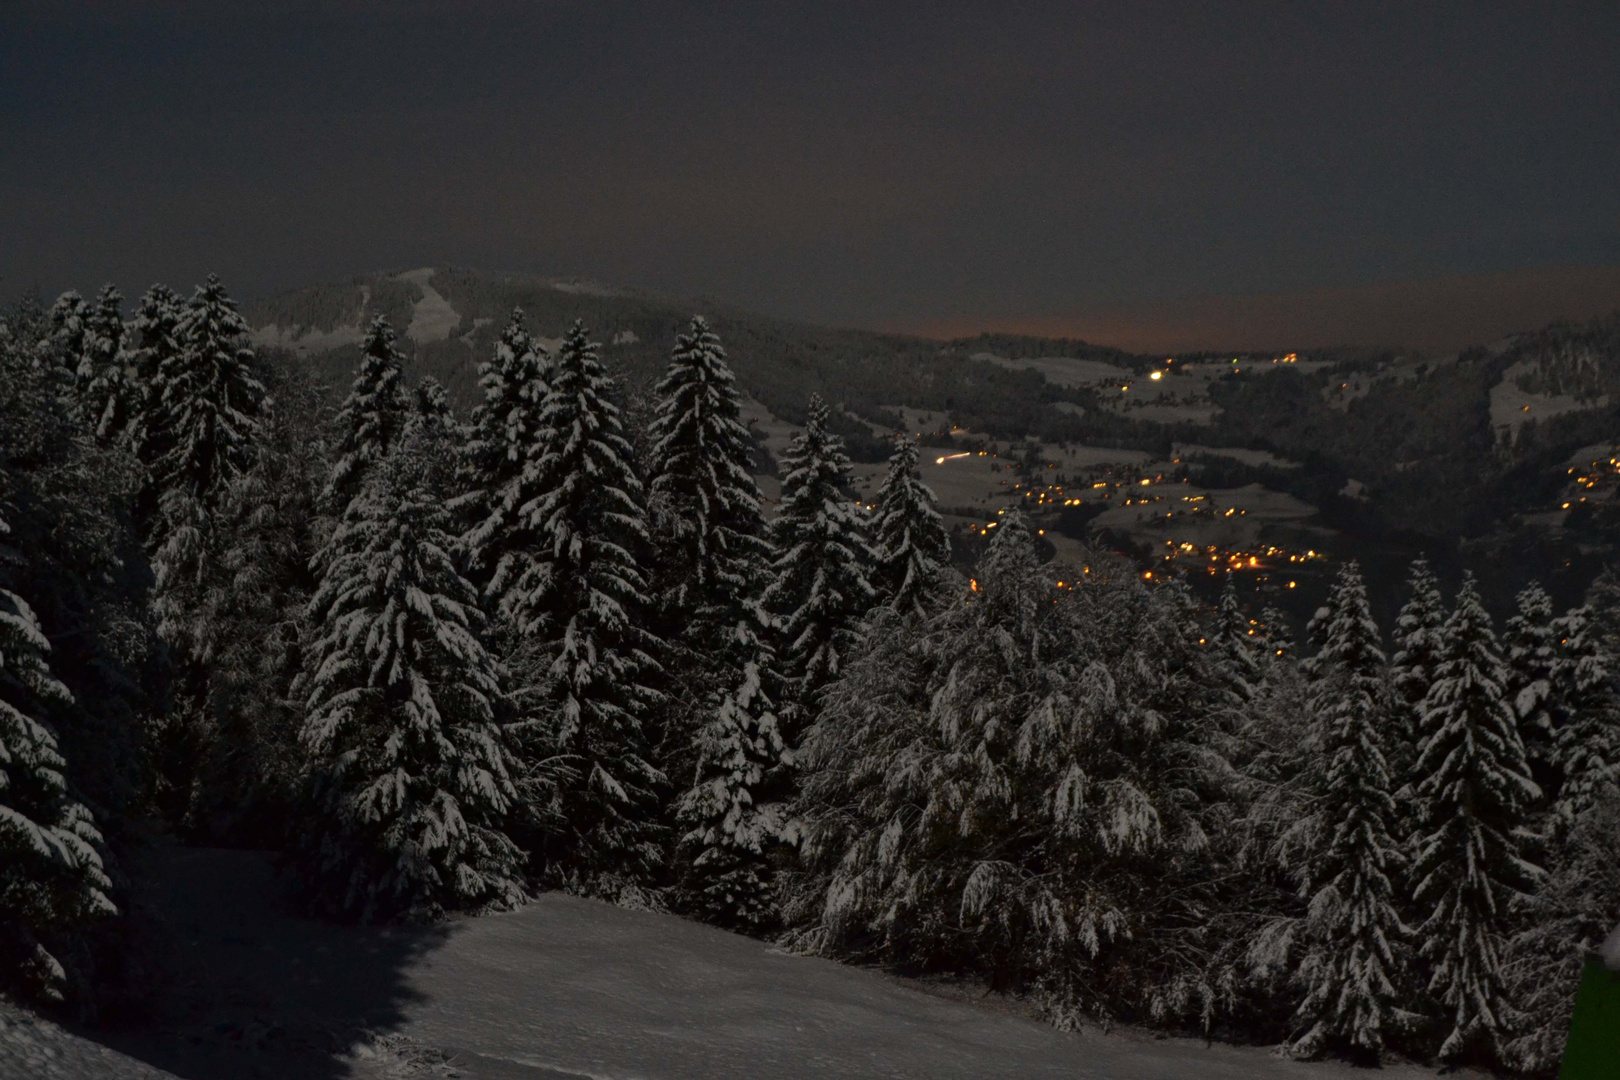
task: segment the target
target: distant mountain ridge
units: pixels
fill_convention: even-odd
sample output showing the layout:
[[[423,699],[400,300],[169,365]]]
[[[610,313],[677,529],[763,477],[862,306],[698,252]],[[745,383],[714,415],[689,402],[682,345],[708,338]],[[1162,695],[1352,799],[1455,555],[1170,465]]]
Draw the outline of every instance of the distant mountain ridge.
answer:
[[[877,462],[888,454],[888,434],[905,430],[938,447],[994,445],[1029,460],[1058,456],[1055,447],[1108,448],[1169,462],[1178,444],[1210,449],[1190,466],[1206,485],[1261,485],[1315,508],[1314,525],[1349,551],[1388,550],[1390,562],[1427,550],[1441,566],[1502,564],[1504,590],[1534,572],[1570,594],[1618,549],[1620,504],[1611,505],[1610,485],[1571,490],[1571,459],[1620,443],[1620,314],[1578,325],[1557,324],[1442,358],[1366,347],[1255,353],[1140,354],[1073,340],[990,333],[951,341],[798,323],[707,301],[682,300],[587,282],[451,268],[423,268],[315,285],[243,304],[258,348],[307,364],[338,393],[348,386],[364,324],[382,314],[400,331],[412,375],[434,374],[464,412],[478,397],[476,371],[514,307],[522,307],[532,332],[552,341],[575,319],[584,320],[631,392],[644,392],[659,377],[680,326],[697,310],[719,331],[741,386],[782,431],[803,422],[806,401],[817,391],[839,405],[833,420],[858,462]]]

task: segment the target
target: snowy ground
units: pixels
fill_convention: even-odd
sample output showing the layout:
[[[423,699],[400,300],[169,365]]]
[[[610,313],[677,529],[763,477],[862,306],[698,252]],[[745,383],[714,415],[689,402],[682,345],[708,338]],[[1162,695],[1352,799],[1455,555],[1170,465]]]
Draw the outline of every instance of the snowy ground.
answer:
[[[87,1033],[129,1059],[87,1041],[53,1037],[75,1054],[64,1077],[168,1080],[164,1073],[138,1071],[136,1059],[188,1080],[462,1077],[468,1080],[850,1078],[1108,1077],[1123,1080],[1229,1080],[1297,1077],[1320,1080],[1366,1075],[1337,1064],[1299,1064],[1266,1052],[1133,1032],[1064,1034],[1029,1017],[1014,1003],[905,982],[878,973],[785,954],[769,945],[670,917],[551,894],[513,914],[418,928],[339,928],[304,920],[285,911],[269,859],[257,853],[185,850],[157,859],[160,884],[151,900],[167,906],[175,964],[150,1022],[139,1028]],[[0,1079],[59,1075],[21,1069],[18,1055],[0,1057]],[[17,1020],[0,1017],[0,1047],[12,1045]],[[1433,1075],[1403,1066],[1382,1073],[1393,1078]]]

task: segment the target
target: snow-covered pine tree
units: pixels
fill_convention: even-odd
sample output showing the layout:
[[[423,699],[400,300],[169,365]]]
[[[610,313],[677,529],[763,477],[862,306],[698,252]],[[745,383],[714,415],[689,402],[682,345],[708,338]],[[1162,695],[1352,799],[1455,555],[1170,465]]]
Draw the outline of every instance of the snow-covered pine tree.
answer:
[[[901,612],[922,614],[943,570],[950,563],[950,542],[942,520],[934,505],[937,497],[922,481],[918,472],[919,444],[902,435],[896,438],[896,449],[889,462],[889,469],[877,493],[873,539],[878,561],[876,576],[886,602]]]
[[[978,587],[926,619],[906,619],[885,605],[872,614],[872,628],[824,695],[824,710],[807,735],[799,807],[805,822],[804,858],[789,893],[790,942],[799,949],[904,963],[947,965],[1036,990],[1058,1023],[1128,1010],[1159,1017],[1212,1016],[1221,992],[1206,979],[1208,906],[1198,873],[1208,841],[1196,796],[1203,754],[1192,738],[1197,715],[1212,703],[1194,611],[1170,589],[1145,589],[1131,570],[1097,563],[1077,588],[1058,590],[1041,570],[1030,529],[1016,510],[1004,516],[974,574]]]
[[[521,474],[500,495],[502,517],[530,546],[504,554],[488,589],[518,633],[540,649],[549,682],[540,691],[553,723],[546,751],[564,760],[578,778],[561,789],[561,832],[546,841],[542,871],[548,879],[574,889],[635,902],[661,862],[657,791],[667,779],[651,762],[646,721],[659,696],[648,684],[658,666],[650,653],[655,641],[635,619],[645,602],[645,579],[635,549],[648,541],[642,486],[632,466],[616,407],[609,399],[612,384],[582,323],[576,322],[568,331],[551,368],[538,430]]]
[[[98,848],[101,838],[90,812],[70,794],[64,775],[65,766],[50,719],[51,711],[71,706],[71,694],[50,670],[50,647],[30,606],[15,593],[0,585],[0,985],[11,991],[61,1001],[70,978],[56,952],[95,917],[116,913],[107,895],[111,891]],[[0,513],[0,537],[10,530]]]
[[[186,305],[174,329],[178,350],[164,362],[157,375],[161,397],[147,414],[148,438],[163,446],[163,454],[152,465],[157,495],[152,564],[156,581],[151,600],[161,635],[187,659],[200,662],[211,653],[197,627],[198,613],[193,594],[212,573],[208,560],[212,542],[211,515],[232,483],[249,467],[266,408],[265,390],[252,370],[253,354],[242,343],[249,329],[216,277],[211,276]]]
[[[1239,705],[1253,699],[1255,687],[1262,675],[1261,652],[1264,640],[1243,611],[1238,600],[1234,578],[1230,574],[1223,589],[1214,624],[1209,637],[1209,651],[1214,668],[1225,689],[1231,693]]]
[[[130,396],[131,420],[127,430],[127,443],[138,458],[150,469],[168,448],[163,435],[152,426],[162,420],[161,373],[167,368],[173,372],[172,361],[180,352],[178,332],[183,305],[180,297],[169,287],[157,283],[142,298],[131,326],[130,358],[132,387]]]
[[[841,657],[856,645],[859,624],[877,597],[870,580],[877,559],[867,540],[865,516],[846,490],[850,466],[840,438],[828,429],[828,407],[818,394],[811,397],[805,426],[784,456],[781,511],[771,529],[777,554],[772,569],[773,579],[762,596],[766,608],[778,617],[785,647],[782,659],[802,701],[808,702],[820,687],[840,673]]]
[[[653,422],[653,473],[649,488],[660,555],[655,584],[656,601],[670,624],[673,638],[691,637],[703,647],[749,656],[758,625],[758,615],[750,611],[770,556],[760,490],[749,469],[752,439],[740,420],[740,397],[719,339],[702,317],[694,315],[685,333],[679,335],[665,374],[656,389],[657,412]]]
[[[429,464],[416,447],[404,447],[374,471],[319,559],[322,579],[308,612],[318,634],[307,656],[300,688],[306,704],[301,740],[306,756],[309,823],[301,832],[298,855],[314,909],[334,916],[368,921],[433,918],[447,911],[512,907],[521,903],[521,854],[499,827],[515,796],[495,709],[500,692],[498,666],[480,641],[481,618],[474,588],[456,571],[443,501],[424,481]]]
[[[787,808],[793,755],[784,742],[776,715],[777,678],[770,649],[756,637],[753,656],[742,665],[741,674],[697,733],[696,779],[677,804],[677,820],[686,831],[680,842],[686,869],[682,889],[693,906],[710,922],[758,933],[770,929],[779,919],[773,863],[797,841],[796,828]]]
[[[1423,702],[1433,682],[1445,638],[1446,611],[1438,584],[1425,559],[1420,557],[1411,564],[1407,585],[1409,597],[1398,615],[1393,635],[1395,649],[1390,667],[1390,678],[1396,706],[1394,732],[1387,744],[1389,757],[1405,818],[1399,830],[1404,837],[1415,823],[1411,819],[1410,788],[1421,732],[1421,719]]]
[[[85,323],[83,350],[77,375],[80,397],[80,413],[87,428],[102,442],[120,441],[130,421],[132,388],[126,366],[128,358],[125,348],[125,324],[121,313],[122,294],[110,283],[101,289]]]
[[[229,482],[249,465],[266,403],[264,389],[253,370],[254,356],[244,344],[249,328],[216,276],[211,275],[187,303],[173,331],[179,350],[165,361],[157,376],[161,397],[149,422],[155,436],[163,441],[163,455],[153,464],[157,480],[164,493],[179,493],[211,509]]]
[[[1505,967],[1508,990],[1525,1015],[1504,1055],[1508,1065],[1529,1074],[1553,1075],[1563,1056],[1585,963],[1620,922],[1620,791],[1610,790],[1561,829],[1551,847],[1547,880],[1520,905],[1518,931],[1508,951]]]
[[[472,580],[486,587],[494,576],[510,577],[520,572],[538,541],[514,520],[514,510],[528,501],[530,493],[512,486],[521,483],[527,460],[535,453],[547,387],[546,373],[551,361],[526,329],[522,310],[515,307],[495,347],[492,358],[480,364],[480,382],[485,398],[473,410],[461,461],[461,491],[452,505],[472,523],[464,539]]]
[[[84,354],[84,341],[87,324],[92,313],[92,308],[77,291],[71,290],[60,295],[49,311],[50,344],[55,354],[52,358],[52,372],[62,401],[72,415],[78,417],[82,388],[79,373]]]
[[[1554,790],[1553,744],[1561,704],[1557,701],[1555,670],[1558,665],[1558,635],[1553,625],[1553,603],[1538,582],[1532,582],[1517,595],[1517,611],[1506,623],[1501,642],[1509,676],[1505,691],[1514,707],[1532,776],[1546,793]]]
[[[379,464],[401,437],[410,407],[403,382],[403,358],[396,347],[396,334],[384,316],[375,317],[362,342],[358,367],[349,393],[335,419],[338,441],[335,460],[321,498],[339,512],[364,484],[367,472]]]
[[[411,409],[406,421],[406,437],[416,435],[435,440],[451,440],[459,437],[460,431],[446,391],[442,384],[431,376],[423,376],[414,388],[411,400]]]
[[[1384,749],[1390,707],[1379,631],[1371,615],[1358,563],[1353,561],[1341,568],[1320,629],[1324,644],[1310,665],[1308,710],[1316,729],[1311,739],[1312,764],[1307,768],[1309,812],[1292,833],[1301,850],[1292,860],[1307,911],[1296,937],[1301,954],[1295,977],[1306,993],[1295,1016],[1303,1030],[1291,1043],[1293,1053],[1311,1057],[1336,1046],[1377,1063],[1392,1029],[1404,1026],[1411,1016],[1401,1005],[1404,988],[1401,940],[1407,933],[1396,906],[1397,884],[1404,860],[1391,831],[1396,812],[1392,780]]]
[[[1421,743],[1415,770],[1421,820],[1414,861],[1415,898],[1425,917],[1417,932],[1432,971],[1429,990],[1446,1011],[1439,1057],[1452,1062],[1473,1054],[1500,1055],[1502,1039],[1512,1031],[1516,1012],[1506,995],[1502,965],[1509,904],[1542,874],[1522,853],[1532,837],[1527,828],[1530,809],[1541,794],[1530,775],[1515,714],[1505,695],[1506,672],[1491,625],[1471,575],[1465,575],[1422,709]]]
[[[274,396],[280,406],[268,419],[252,465],[232,482],[211,518],[206,573],[187,600],[199,638],[206,640],[206,742],[201,748],[186,824],[200,842],[282,848],[303,760],[297,739],[303,711],[289,693],[308,641],[303,614],[318,583],[311,564],[332,523],[318,513],[319,496],[330,472],[321,431],[327,419],[313,375],[300,365],[272,371]]]
[[[1552,786],[1549,791],[1552,829],[1555,839],[1570,829],[1577,818],[1620,786],[1620,698],[1614,686],[1616,658],[1608,651],[1606,629],[1589,603],[1553,622],[1553,634],[1558,647],[1552,677],[1562,707],[1547,749]]]
[[[1256,637],[1263,670],[1273,659],[1293,656],[1295,648],[1292,624],[1287,614],[1274,605],[1267,605],[1260,613]]]

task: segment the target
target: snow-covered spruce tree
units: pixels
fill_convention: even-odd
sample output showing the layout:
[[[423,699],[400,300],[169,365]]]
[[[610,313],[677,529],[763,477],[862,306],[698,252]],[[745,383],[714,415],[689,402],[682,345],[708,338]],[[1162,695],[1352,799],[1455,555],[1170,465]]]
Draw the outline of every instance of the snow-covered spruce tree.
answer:
[[[327,505],[340,511],[363,485],[368,471],[377,466],[398,441],[407,421],[410,406],[403,383],[403,358],[396,347],[396,334],[385,317],[376,316],[361,343],[361,355],[351,390],[334,420],[338,436],[335,460],[322,496]]]
[[[760,491],[749,469],[752,439],[740,420],[740,398],[718,337],[701,316],[694,316],[686,332],[678,337],[665,374],[656,389],[657,412],[653,422],[653,464],[649,493],[660,556],[654,586],[656,601],[670,627],[671,638],[694,639],[700,646],[750,656],[759,620],[751,609],[770,555]]]
[[[483,646],[476,592],[454,567],[448,515],[428,480],[429,463],[418,446],[404,447],[374,471],[319,558],[321,582],[308,611],[317,635],[307,655],[300,690],[306,704],[301,739],[307,761],[308,823],[300,832],[297,855],[314,910],[363,921],[434,918],[447,911],[513,907],[521,902],[521,854],[499,827],[515,796],[494,708],[500,694],[497,664]]]
[[[769,647],[756,637],[753,657],[744,662],[735,686],[729,689],[697,734],[696,780],[676,804],[677,820],[686,831],[679,842],[686,870],[680,887],[691,905],[710,922],[757,933],[771,929],[779,919],[774,866],[797,840],[796,826],[787,810],[793,755],[784,742],[777,719],[775,702],[780,684]]]
[[[1229,575],[1222,593],[1214,625],[1209,636],[1209,650],[1215,671],[1223,686],[1240,706],[1253,698],[1256,685],[1262,674],[1260,650],[1264,640],[1244,613],[1238,601],[1234,578]]]
[[[109,443],[120,441],[130,421],[133,389],[127,368],[128,356],[124,346],[126,329],[121,310],[123,297],[117,288],[109,284],[100,290],[94,307],[87,316],[77,381],[80,391],[80,411],[84,424],[99,440]]]
[[[230,487],[250,467],[262,430],[267,395],[252,368],[253,354],[242,345],[248,328],[217,279],[212,277],[192,295],[175,328],[178,349],[157,372],[160,396],[147,413],[148,441],[163,448],[151,467],[155,500],[149,532],[154,585],[149,598],[159,635],[169,646],[176,662],[171,709],[156,721],[152,734],[158,771],[158,807],[173,821],[190,823],[197,768],[211,736],[212,720],[208,713],[208,668],[218,638],[202,598],[221,574],[214,516]]]
[[[165,434],[154,427],[162,418],[162,400],[161,375],[164,370],[175,371],[173,361],[180,351],[178,332],[183,305],[180,297],[169,287],[157,283],[142,298],[130,327],[129,353],[131,388],[130,400],[131,416],[126,433],[126,443],[144,465],[151,469],[168,448]]]
[[[503,552],[488,590],[517,633],[539,651],[546,681],[535,696],[551,730],[525,753],[559,758],[576,777],[560,789],[560,830],[542,843],[540,871],[547,880],[579,891],[637,902],[662,860],[657,791],[667,779],[651,762],[646,724],[659,695],[648,684],[658,667],[650,652],[656,642],[635,620],[644,603],[645,581],[635,548],[648,542],[642,486],[634,471],[615,405],[607,398],[612,387],[583,324],[576,322],[568,331],[549,372],[548,389],[524,471],[501,492],[501,520],[511,522],[511,534],[528,538],[525,549]]]
[[[870,579],[877,559],[868,542],[864,514],[845,491],[850,467],[840,439],[828,429],[828,407],[818,395],[811,396],[805,427],[784,456],[781,512],[772,525],[772,539],[777,552],[772,568],[772,581],[763,594],[764,606],[778,618],[785,647],[782,659],[802,701],[808,705],[820,687],[840,674],[842,656],[857,645],[859,623],[877,598]]]
[[[140,478],[131,458],[90,438],[72,417],[51,362],[46,318],[36,305],[26,302],[0,314],[0,503],[5,504],[9,534],[0,540],[0,585],[27,599],[54,646],[49,666],[75,699],[73,707],[51,712],[60,754],[70,762],[69,786],[107,828],[117,832],[144,782],[147,757],[141,744],[142,719],[148,711],[148,662],[156,645],[143,609],[148,578],[140,543],[128,526],[128,508]]]
[[[1532,582],[1517,595],[1517,611],[1505,624],[1502,646],[1508,672],[1507,697],[1514,707],[1532,776],[1546,792],[1553,790],[1553,743],[1560,707],[1555,691],[1558,642],[1557,632],[1553,624],[1553,607],[1551,599],[1537,582]]]
[[[282,848],[303,757],[297,741],[303,710],[290,694],[307,639],[302,615],[317,584],[310,565],[332,523],[318,513],[319,495],[330,474],[321,436],[326,419],[319,389],[302,367],[272,371],[274,397],[282,405],[269,418],[252,465],[232,482],[213,516],[207,576],[199,583],[190,605],[209,650],[206,669],[208,740],[202,748],[188,822],[194,835],[205,842]]]
[[[1552,678],[1561,707],[1548,750],[1551,777],[1550,804],[1552,832],[1555,838],[1572,826],[1575,820],[1620,783],[1620,698],[1614,685],[1616,658],[1608,651],[1604,626],[1594,615],[1590,603],[1555,621],[1553,628],[1558,647]]]
[[[243,345],[249,329],[217,278],[211,275],[186,304],[173,331],[179,349],[157,372],[161,396],[149,421],[153,436],[163,442],[163,452],[152,467],[163,494],[178,493],[199,503],[204,511],[211,510],[231,480],[249,465],[266,405],[264,390],[253,369],[253,353]]]
[[[51,370],[62,401],[72,415],[80,419],[80,401],[85,383],[81,383],[79,374],[84,354],[84,338],[93,309],[77,291],[70,290],[57,298],[49,312],[49,340],[53,353]]]
[[[1292,656],[1295,649],[1292,625],[1286,613],[1276,606],[1268,605],[1261,612],[1256,636],[1263,670],[1272,659]]]
[[[1525,858],[1530,810],[1541,794],[1530,775],[1514,710],[1505,695],[1506,672],[1489,619],[1471,575],[1466,577],[1445,627],[1442,649],[1422,710],[1421,744],[1415,770],[1421,818],[1414,860],[1415,899],[1425,917],[1417,932],[1432,973],[1428,989],[1445,1011],[1440,1059],[1453,1062],[1474,1055],[1498,1056],[1518,1014],[1506,996],[1502,963],[1510,902],[1540,878],[1541,870]]]
[[[1611,788],[1563,828],[1551,847],[1547,879],[1520,905],[1519,930],[1508,949],[1505,967],[1508,990],[1525,1015],[1503,1055],[1512,1067],[1531,1074],[1554,1075],[1561,1062],[1585,962],[1620,921],[1620,793]]]
[[[497,574],[511,575],[515,568],[505,565],[524,558],[537,541],[524,533],[513,517],[514,510],[528,501],[529,494],[511,487],[522,478],[529,456],[535,452],[547,384],[548,357],[526,330],[521,309],[514,309],[495,347],[492,358],[479,365],[483,401],[474,407],[462,452],[460,491],[452,505],[472,524],[466,538],[472,580],[484,586]]]
[[[877,494],[873,538],[878,560],[876,578],[886,603],[903,612],[922,614],[943,570],[950,563],[950,543],[942,519],[935,508],[936,496],[921,480],[918,470],[919,452],[917,442],[900,435],[888,470]]]
[[[1115,575],[1099,564],[1078,588],[1060,590],[1041,572],[1028,526],[1016,511],[1005,516],[974,576],[978,587],[926,620],[906,619],[886,606],[874,612],[871,631],[824,695],[824,710],[806,740],[798,808],[805,822],[803,869],[792,881],[787,912],[793,945],[804,950],[968,971],[1040,994],[1059,1023],[1073,1023],[1080,1009],[1098,1015],[1211,1015],[1221,991],[1199,979],[1207,956],[1197,935],[1211,918],[1198,864],[1208,844],[1197,800],[1203,758],[1191,736],[1211,702],[1195,617],[1165,590],[1145,590],[1128,570]]]
[[[406,421],[406,437],[416,435],[435,440],[452,440],[445,445],[453,445],[461,433],[446,391],[442,384],[431,376],[423,376],[414,388],[411,399],[411,408]]]
[[[95,917],[116,913],[106,894],[112,890],[97,849],[101,839],[90,812],[69,793],[50,713],[72,705],[71,694],[50,669],[50,647],[31,608],[15,593],[0,585],[0,988],[52,1000],[61,1000],[70,978],[56,953]],[[11,531],[0,514],[0,537]]]
[[[1437,582],[1425,559],[1419,558],[1412,562],[1407,583],[1408,599],[1398,615],[1393,635],[1394,649],[1389,676],[1394,695],[1396,719],[1393,736],[1386,745],[1405,819],[1399,831],[1405,837],[1414,823],[1410,787],[1421,734],[1423,703],[1433,682],[1445,639],[1446,610]]]
[[[1402,939],[1408,934],[1397,908],[1398,884],[1405,860],[1391,831],[1396,813],[1393,784],[1384,748],[1391,711],[1379,631],[1371,615],[1358,563],[1352,561],[1340,570],[1321,630],[1324,645],[1310,663],[1308,711],[1314,726],[1305,786],[1308,811],[1285,835],[1285,844],[1294,848],[1284,859],[1294,872],[1307,908],[1295,934],[1299,957],[1294,975],[1305,994],[1296,1014],[1300,1029],[1290,1046],[1293,1053],[1309,1057],[1340,1048],[1376,1064],[1393,1030],[1406,1026],[1414,1016],[1400,1005],[1405,998]]]
[[[1620,702],[1616,698],[1606,629],[1589,604],[1551,621],[1550,635],[1553,657],[1548,679],[1553,688],[1543,699],[1552,701],[1551,736],[1538,771],[1544,776],[1548,810],[1542,832],[1542,854],[1548,877],[1516,906],[1517,928],[1505,961],[1507,989],[1526,1016],[1504,1054],[1508,1063],[1523,1071],[1551,1075],[1562,1057],[1584,962],[1620,918]],[[1601,601],[1602,589],[1594,588],[1587,596]]]

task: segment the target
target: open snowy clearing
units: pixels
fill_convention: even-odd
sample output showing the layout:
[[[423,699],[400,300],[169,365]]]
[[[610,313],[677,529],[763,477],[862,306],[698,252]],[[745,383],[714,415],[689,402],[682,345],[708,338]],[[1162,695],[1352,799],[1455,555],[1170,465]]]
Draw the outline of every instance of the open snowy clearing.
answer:
[[[926,992],[926,986],[833,962],[790,955],[764,943],[680,919],[551,893],[518,912],[428,927],[341,928],[300,918],[288,912],[269,855],[248,852],[174,850],[156,855],[153,903],[165,904],[173,967],[151,1022],[141,1028],[89,1033],[99,1043],[187,1080],[462,1077],[468,1080],[617,1080],[859,1078],[1102,1077],[1145,1080],[1332,1079],[1366,1075],[1343,1064],[1288,1062],[1261,1048],[1234,1047],[1135,1031],[1065,1034],[1025,1015],[1015,1002]],[[143,1076],[129,1060],[79,1040],[73,1076],[122,1079]],[[1391,1077],[1432,1076],[1429,1070],[1400,1065],[1382,1073]],[[14,1057],[0,1057],[2,1080],[18,1075]]]

